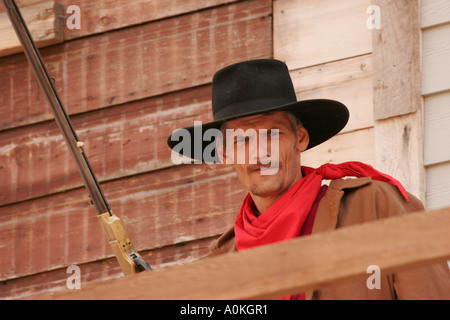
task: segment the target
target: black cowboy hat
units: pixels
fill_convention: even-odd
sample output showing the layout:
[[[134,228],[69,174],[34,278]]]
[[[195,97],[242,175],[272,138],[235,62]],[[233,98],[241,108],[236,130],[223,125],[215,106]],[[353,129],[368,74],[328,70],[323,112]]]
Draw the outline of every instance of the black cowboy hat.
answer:
[[[272,59],[259,59],[233,64],[218,71],[214,76],[212,84],[212,108],[214,121],[197,126],[183,128],[193,137],[195,131],[203,133],[210,128],[218,129],[227,121],[259,114],[278,111],[290,111],[300,119],[302,124],[308,132],[310,140],[307,149],[310,149],[326,141],[341,131],[347,123],[349,118],[349,111],[342,103],[332,100],[320,99],[297,101],[295,92],[289,72],[285,63]],[[196,140],[191,138],[191,149],[186,148],[176,151],[192,159],[202,160],[199,152],[194,153]],[[168,146],[173,149],[179,143],[179,137],[175,131],[168,139]],[[212,141],[202,141],[201,150],[205,149]],[[216,155],[211,156],[217,159]]]

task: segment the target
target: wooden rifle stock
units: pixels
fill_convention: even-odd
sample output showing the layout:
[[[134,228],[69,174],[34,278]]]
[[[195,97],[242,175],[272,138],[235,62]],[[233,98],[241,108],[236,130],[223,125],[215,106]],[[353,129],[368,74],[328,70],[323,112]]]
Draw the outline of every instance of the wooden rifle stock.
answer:
[[[150,267],[134,248],[132,244],[121,220],[111,211],[94,173],[83,149],[83,143],[79,140],[56,90],[34,42],[19,9],[14,0],[2,0],[9,18],[20,41],[26,56],[31,66],[40,86],[44,93],[52,110],[56,122],[75,161],[91,200],[96,209],[99,218],[108,240],[116,256],[122,270],[125,275],[129,275],[146,270],[151,270]]]

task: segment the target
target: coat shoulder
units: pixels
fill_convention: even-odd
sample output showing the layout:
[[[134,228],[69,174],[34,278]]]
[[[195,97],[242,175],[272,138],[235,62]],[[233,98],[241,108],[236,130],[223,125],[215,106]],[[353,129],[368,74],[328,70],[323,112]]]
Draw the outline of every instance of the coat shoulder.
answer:
[[[344,194],[341,200],[339,214],[341,220],[350,214],[352,218],[356,218],[357,222],[361,222],[397,216],[412,212],[425,210],[421,201],[409,192],[408,194],[409,201],[404,198],[397,187],[389,183],[381,181],[372,180],[368,183],[354,188],[343,188]]]

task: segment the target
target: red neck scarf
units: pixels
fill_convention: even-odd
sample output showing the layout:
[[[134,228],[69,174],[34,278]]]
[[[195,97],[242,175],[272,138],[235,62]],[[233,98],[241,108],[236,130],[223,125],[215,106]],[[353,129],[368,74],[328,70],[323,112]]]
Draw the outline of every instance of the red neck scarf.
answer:
[[[339,179],[347,176],[362,177],[370,177],[375,180],[384,181],[397,186],[404,198],[409,201],[406,191],[400,182],[391,177],[376,170],[372,166],[357,162],[347,162],[338,165],[330,164],[326,164],[316,169],[306,167],[302,167],[302,172],[303,178],[298,181],[287,191],[259,217],[255,216],[254,211],[254,204],[250,194],[247,195],[236,218],[234,228],[236,240],[236,246],[238,250],[243,250],[262,245],[291,239],[299,236],[302,227],[320,190],[323,179]]]

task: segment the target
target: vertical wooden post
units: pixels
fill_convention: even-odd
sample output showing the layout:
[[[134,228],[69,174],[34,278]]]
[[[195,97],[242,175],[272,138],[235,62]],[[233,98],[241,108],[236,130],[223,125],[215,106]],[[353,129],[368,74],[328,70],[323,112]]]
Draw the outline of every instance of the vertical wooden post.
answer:
[[[373,68],[375,136],[376,167],[400,180],[409,191],[424,201],[425,197],[425,171],[423,163],[423,100],[421,94],[421,45],[419,0],[400,0],[396,1],[380,0],[373,0],[372,3],[380,8],[381,16],[381,24],[379,29],[374,29],[372,38],[373,48]]]

